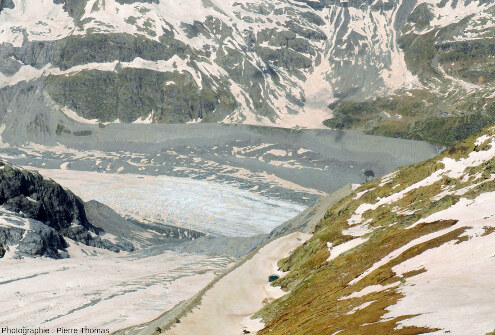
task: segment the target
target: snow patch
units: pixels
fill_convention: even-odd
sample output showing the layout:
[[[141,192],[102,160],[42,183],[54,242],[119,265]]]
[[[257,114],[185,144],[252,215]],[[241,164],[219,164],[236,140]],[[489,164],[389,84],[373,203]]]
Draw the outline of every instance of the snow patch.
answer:
[[[438,212],[420,221],[425,222],[453,219],[460,221],[449,230],[461,227],[474,227],[466,232],[469,239],[458,244],[453,241],[436,248],[430,249],[394,267],[393,271],[400,275],[407,272],[421,268],[425,268],[426,272],[407,279],[407,283],[400,288],[401,293],[405,295],[396,305],[389,307],[389,311],[384,318],[415,314],[419,315],[399,322],[404,327],[410,325],[444,329],[456,334],[483,334],[492,331],[495,327],[495,322],[492,316],[495,315],[495,287],[493,280],[495,265],[495,233],[483,236],[484,227],[495,227],[495,209],[493,205],[495,198],[495,192],[483,193],[473,200],[462,199],[457,203],[444,211]],[[443,229],[442,234],[448,232]]]
[[[329,262],[335,259],[342,254],[352,249],[353,249],[362,244],[368,240],[367,238],[356,238],[338,245],[334,247],[331,243],[328,243],[328,247],[330,252],[330,255],[326,262]]]
[[[85,124],[98,124],[98,119],[87,119],[80,116],[76,113],[67,107],[63,107],[61,110],[67,117],[77,122]]]

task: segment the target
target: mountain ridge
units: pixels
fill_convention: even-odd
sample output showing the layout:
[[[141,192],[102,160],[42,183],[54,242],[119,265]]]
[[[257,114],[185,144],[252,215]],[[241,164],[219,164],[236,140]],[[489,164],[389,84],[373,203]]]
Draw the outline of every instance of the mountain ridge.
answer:
[[[51,115],[38,116],[26,107],[25,95],[30,94],[50,111],[86,122],[105,124],[109,122],[164,123],[208,122],[240,123],[289,127],[323,127],[323,121],[332,128],[360,130],[371,134],[427,140],[436,144],[449,145],[461,138],[442,140],[429,133],[433,122],[450,121],[440,132],[442,137],[461,124],[466,124],[466,134],[478,130],[492,120],[493,94],[492,75],[493,1],[443,1],[439,3],[428,1],[295,1],[281,0],[271,3],[253,0],[247,3],[188,0],[176,5],[158,1],[42,1],[44,9],[26,6],[24,0],[17,0],[1,11],[3,37],[0,48],[1,118],[9,126],[23,124],[43,133],[57,131],[46,121]],[[418,101],[426,101],[409,114],[404,111],[405,101],[411,94]],[[392,106],[375,102],[374,98],[394,100]],[[477,124],[470,115],[483,115],[483,120]],[[447,117],[436,111],[447,104]],[[480,68],[487,73],[479,84]],[[346,104],[352,104],[358,112],[350,112]],[[8,110],[18,113],[14,122]],[[373,109],[360,104],[368,100]],[[43,96],[48,96],[56,104],[50,104]],[[473,49],[480,55],[472,59]]]

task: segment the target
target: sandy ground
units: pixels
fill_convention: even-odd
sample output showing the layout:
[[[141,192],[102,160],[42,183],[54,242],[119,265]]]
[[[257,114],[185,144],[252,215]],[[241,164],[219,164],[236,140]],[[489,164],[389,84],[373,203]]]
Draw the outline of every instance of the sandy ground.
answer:
[[[169,335],[206,334],[223,335],[242,334],[244,328],[253,331],[260,329],[263,325],[258,321],[250,320],[250,316],[262,308],[264,301],[278,298],[285,294],[280,288],[269,285],[268,278],[271,274],[277,273],[277,261],[288,256],[290,252],[307,240],[312,235],[301,233],[294,233],[275,240],[262,248],[250,259],[217,282],[203,297],[201,303],[165,334]]]

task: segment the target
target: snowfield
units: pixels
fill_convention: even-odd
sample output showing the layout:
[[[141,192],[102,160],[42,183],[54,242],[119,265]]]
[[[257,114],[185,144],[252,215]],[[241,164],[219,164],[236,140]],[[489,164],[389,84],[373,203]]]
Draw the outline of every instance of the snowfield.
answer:
[[[202,334],[214,334],[221,335],[242,334],[243,330],[253,333],[265,327],[260,320],[251,320],[251,316],[263,307],[264,302],[276,300],[287,293],[278,287],[272,287],[268,282],[268,276],[277,272],[277,261],[282,258],[289,256],[290,252],[307,240],[312,235],[301,233],[294,233],[275,240],[260,249],[253,257],[218,281],[202,298],[200,305],[164,334],[171,335],[189,335],[198,334],[198,329],[201,329]],[[278,272],[282,277],[283,274]]]
[[[495,312],[495,284],[492,280],[495,272],[495,234],[484,235],[484,227],[495,227],[495,191],[481,195],[473,200],[462,199],[455,205],[443,211],[436,213],[421,221],[430,222],[452,219],[460,221],[448,230],[452,231],[465,226],[472,227],[463,234],[470,239],[458,245],[453,241],[436,248],[429,250],[392,268],[399,275],[410,271],[426,268],[426,272],[408,279],[407,284],[401,287],[401,292],[406,296],[390,309],[384,318],[408,314],[418,314],[418,316],[402,321],[401,325],[406,326],[411,325],[435,328],[449,329],[453,334],[482,334],[492,331],[494,327],[493,316]],[[448,231],[441,231],[442,235]]]
[[[0,276],[0,304],[4,307],[0,319],[0,325],[12,327],[40,327],[52,329],[59,327],[75,327],[106,328],[112,331],[155,318],[181,301],[191,297],[209,283],[220,271],[225,269],[232,260],[224,257],[210,257],[197,255],[177,254],[173,252],[167,252],[157,256],[133,255],[118,255],[98,250],[99,256],[86,256],[85,253],[95,252],[93,248],[77,246],[72,241],[70,251],[73,256],[78,248],[80,257],[61,260],[42,259],[2,260]]]

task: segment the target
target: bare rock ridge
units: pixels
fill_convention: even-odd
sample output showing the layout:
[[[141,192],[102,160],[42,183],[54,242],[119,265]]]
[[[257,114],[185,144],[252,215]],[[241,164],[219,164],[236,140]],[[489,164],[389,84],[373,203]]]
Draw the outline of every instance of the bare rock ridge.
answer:
[[[14,4],[12,0],[0,0],[0,11],[1,11],[5,8],[13,9],[15,5]]]

